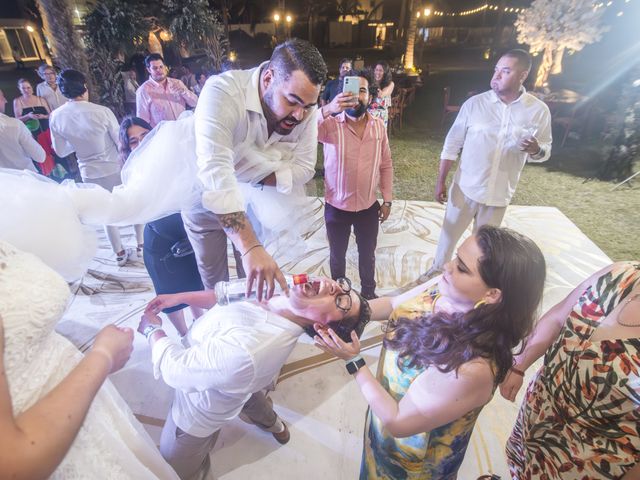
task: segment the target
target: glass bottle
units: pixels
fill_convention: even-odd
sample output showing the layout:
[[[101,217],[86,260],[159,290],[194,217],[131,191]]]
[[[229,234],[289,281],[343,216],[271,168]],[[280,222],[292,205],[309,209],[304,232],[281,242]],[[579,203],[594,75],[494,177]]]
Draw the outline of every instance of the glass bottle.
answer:
[[[256,297],[256,285],[254,282],[254,288],[249,297],[246,296],[246,278],[227,281],[220,281],[215,284],[214,289],[218,305],[226,305]],[[290,288],[296,285],[304,284],[309,282],[309,276],[305,273],[293,275],[285,275],[286,282]],[[277,281],[275,284],[274,295],[282,293],[282,289]]]

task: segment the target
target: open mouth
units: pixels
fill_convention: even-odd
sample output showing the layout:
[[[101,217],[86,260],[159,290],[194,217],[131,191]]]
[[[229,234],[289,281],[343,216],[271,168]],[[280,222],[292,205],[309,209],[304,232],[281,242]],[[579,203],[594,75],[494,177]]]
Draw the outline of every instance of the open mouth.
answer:
[[[304,284],[300,286],[303,294],[306,296],[316,296],[320,293],[322,286],[322,282],[318,280],[314,280]]]
[[[285,128],[288,129],[292,129],[299,124],[299,122],[290,120],[289,119],[285,119],[281,121],[281,125]]]

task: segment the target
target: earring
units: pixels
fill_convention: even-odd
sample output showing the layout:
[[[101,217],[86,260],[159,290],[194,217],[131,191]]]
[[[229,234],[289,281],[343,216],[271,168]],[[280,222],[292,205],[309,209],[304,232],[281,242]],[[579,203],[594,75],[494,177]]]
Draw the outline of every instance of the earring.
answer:
[[[476,309],[483,305],[487,303],[484,299],[482,299],[475,303],[475,304],[473,308]]]

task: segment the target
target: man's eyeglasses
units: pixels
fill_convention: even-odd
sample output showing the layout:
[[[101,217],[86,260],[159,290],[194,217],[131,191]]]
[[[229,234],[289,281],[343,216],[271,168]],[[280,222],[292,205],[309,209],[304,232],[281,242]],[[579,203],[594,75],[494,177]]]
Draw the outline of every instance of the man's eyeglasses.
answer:
[[[348,313],[352,307],[352,299],[350,294],[351,290],[351,281],[347,278],[339,278],[335,280],[343,293],[337,295],[335,299],[336,307],[344,313]]]

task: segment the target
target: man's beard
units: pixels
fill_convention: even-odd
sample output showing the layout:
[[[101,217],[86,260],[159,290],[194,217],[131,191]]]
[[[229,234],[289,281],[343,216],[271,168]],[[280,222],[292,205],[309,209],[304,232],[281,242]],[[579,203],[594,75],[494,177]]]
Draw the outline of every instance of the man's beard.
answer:
[[[346,114],[354,118],[359,118],[363,115],[365,114],[367,108],[362,101],[358,101],[358,106],[355,108],[349,108],[345,110]]]
[[[270,89],[264,92],[262,104],[263,112],[267,121],[268,128],[273,131],[281,135],[287,135],[291,133],[295,127],[301,123],[297,119],[290,115],[280,119],[278,119],[272,108],[273,100],[273,95]],[[291,128],[285,128],[281,123],[285,121],[290,122],[294,126]]]

